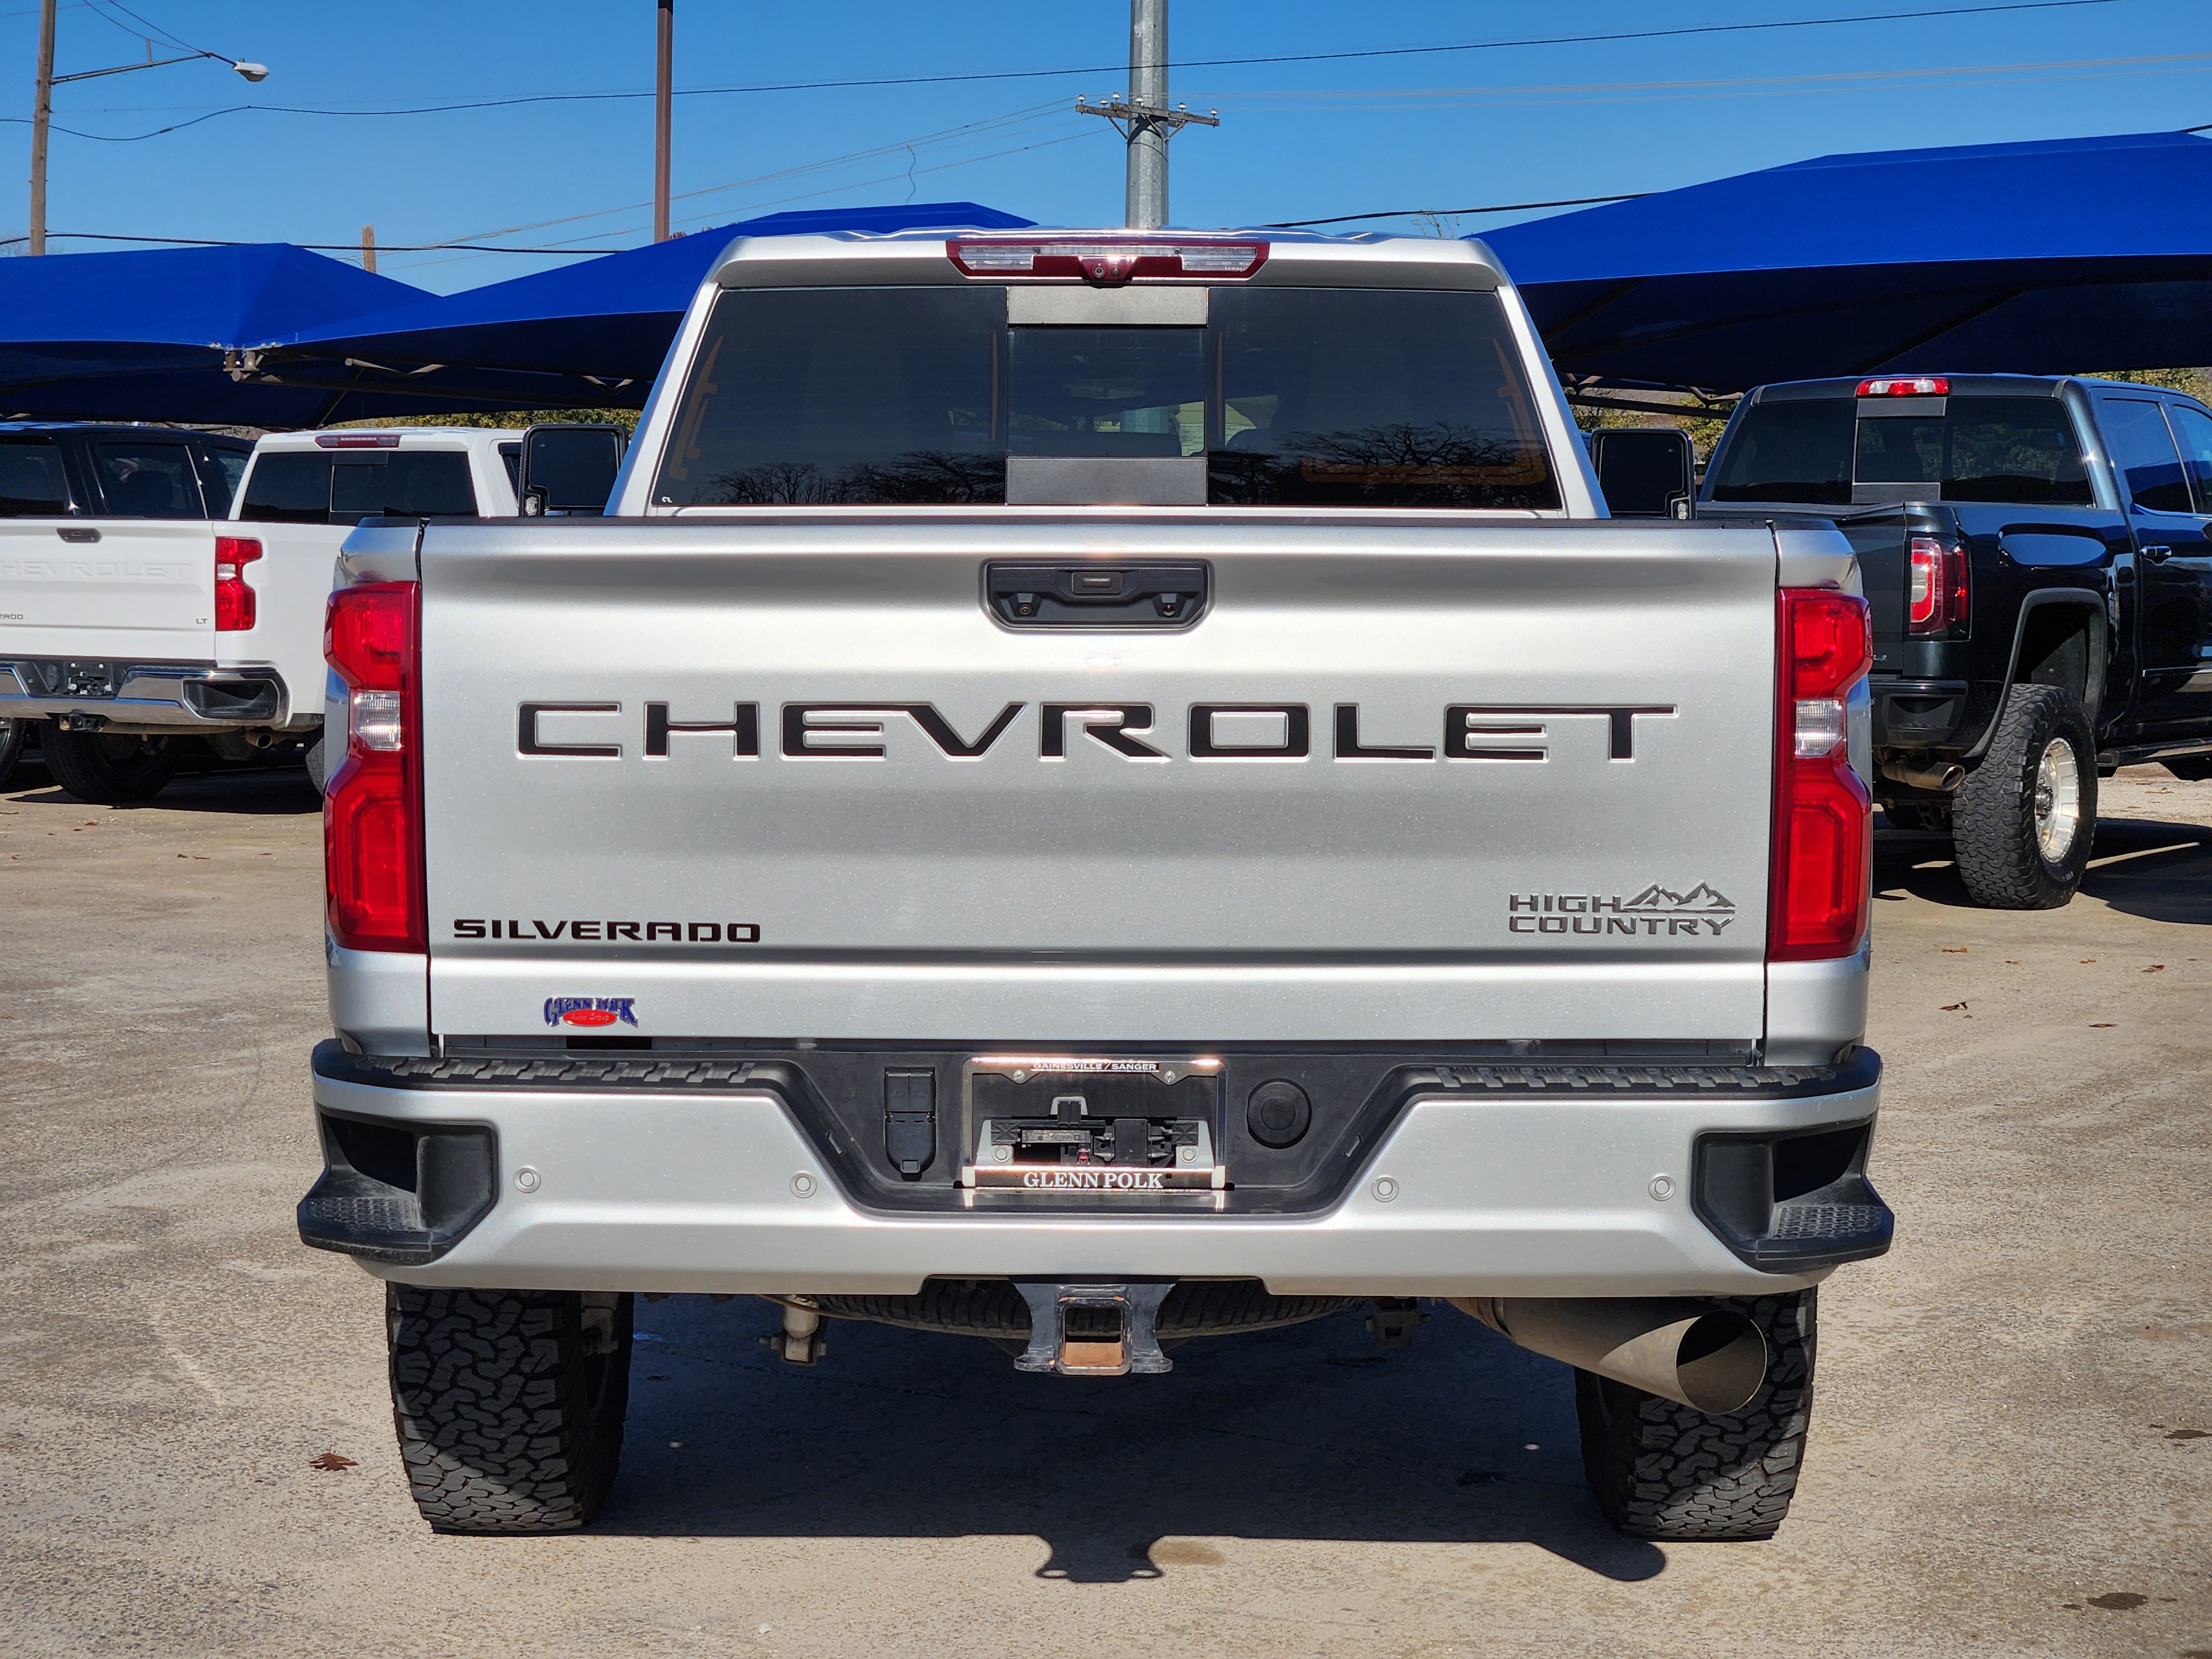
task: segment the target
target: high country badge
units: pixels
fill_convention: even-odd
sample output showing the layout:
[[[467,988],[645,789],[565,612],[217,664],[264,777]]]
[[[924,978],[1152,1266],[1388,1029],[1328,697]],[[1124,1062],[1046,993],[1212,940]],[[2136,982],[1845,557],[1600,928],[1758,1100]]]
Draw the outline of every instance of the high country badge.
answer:
[[[1515,893],[1508,896],[1509,930],[1515,933],[1614,937],[1717,937],[1736,919],[1735,902],[1702,881],[1684,894],[1652,884],[1632,897],[1589,893]]]

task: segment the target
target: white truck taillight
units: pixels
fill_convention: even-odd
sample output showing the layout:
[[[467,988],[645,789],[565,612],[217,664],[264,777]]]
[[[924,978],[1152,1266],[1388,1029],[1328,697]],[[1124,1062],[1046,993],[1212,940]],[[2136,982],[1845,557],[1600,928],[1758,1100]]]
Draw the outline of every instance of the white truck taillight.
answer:
[[[255,627],[258,617],[258,596],[245,575],[245,566],[263,557],[262,545],[258,540],[218,535],[215,543],[215,628],[217,632],[248,631]]]
[[[1832,589],[1783,589],[1778,595],[1777,757],[1768,957],[1777,962],[1831,959],[1852,954],[1866,934],[1870,909],[1871,803],[1866,788],[1850,763],[1847,711],[1853,689],[1867,674],[1873,660],[1869,616],[1865,600]]]
[[[326,614],[325,655],[347,690],[343,758],[329,778],[325,805],[326,913],[332,935],[342,947],[356,950],[421,952],[427,950],[427,914],[423,872],[419,688],[419,586],[411,581],[361,584],[333,593]]]
[[[1967,617],[1970,599],[1968,563],[1963,544],[1932,537],[1914,535],[1909,543],[1908,633],[1915,636],[1944,633]]]

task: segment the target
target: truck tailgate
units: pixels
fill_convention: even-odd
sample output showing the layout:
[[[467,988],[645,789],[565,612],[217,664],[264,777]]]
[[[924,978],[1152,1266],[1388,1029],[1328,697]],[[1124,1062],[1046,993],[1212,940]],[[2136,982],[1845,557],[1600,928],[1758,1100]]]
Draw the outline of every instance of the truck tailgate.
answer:
[[[854,514],[426,530],[421,559],[432,1026],[443,1036],[546,1033],[566,999],[590,999],[614,1036],[933,1041],[1429,1042],[1487,1038],[1756,1039],[1762,1027],[1777,558],[1766,529],[1342,516]],[[987,562],[1206,562],[1212,607],[1194,627],[1071,631],[1006,626],[981,602]],[[647,706],[718,731],[672,732],[647,755]],[[1193,757],[1198,741],[1281,757]]]
[[[214,640],[214,526],[198,520],[136,520],[90,525],[81,520],[0,520],[0,654],[155,661],[211,660]]]

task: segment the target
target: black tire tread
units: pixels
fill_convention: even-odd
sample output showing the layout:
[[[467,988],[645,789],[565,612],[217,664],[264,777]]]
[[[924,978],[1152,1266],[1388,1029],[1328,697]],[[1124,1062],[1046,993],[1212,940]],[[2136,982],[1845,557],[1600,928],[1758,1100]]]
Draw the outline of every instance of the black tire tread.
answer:
[[[0,788],[3,788],[12,781],[33,722],[24,719],[0,720]]]
[[[1770,1366],[1761,1390],[1741,1413],[1714,1417],[1621,1383],[1577,1370],[1577,1394],[1585,1474],[1607,1521],[1626,1534],[1662,1541],[1742,1541],[1771,1539],[1788,1514],[1799,1475],[1809,1423],[1815,1353],[1816,1292],[1810,1289],[1792,1295],[1727,1300],[1759,1325],[1769,1344]]]
[[[615,1316],[616,1352],[604,1357],[606,1370],[595,1413],[590,1398],[592,1358],[585,1352],[581,1298],[577,1293],[430,1288],[387,1284],[391,1386],[398,1442],[415,1500],[425,1520],[440,1531],[479,1534],[531,1534],[572,1530],[588,1523],[611,1484],[620,1455],[632,1337],[631,1297],[621,1297]]]
[[[2094,831],[2098,785],[2094,738],[2077,696],[2057,687],[2022,683],[2010,687],[1986,753],[1958,792],[1954,815],[1954,840],[1957,869],[1972,897],[1984,908],[2026,910],[2062,908],[2073,897],[2087,867]],[[2081,824],[2063,866],[2055,868],[2045,862],[2034,842],[2032,807],[2027,803],[2036,762],[2046,743],[2055,737],[2069,738],[2075,750],[2080,781]]]
[[[100,735],[63,731],[50,722],[41,738],[42,753],[52,778],[64,791],[90,805],[123,805],[150,799],[166,787],[174,775],[179,758],[175,738],[155,738],[138,764],[121,766],[100,749]]]

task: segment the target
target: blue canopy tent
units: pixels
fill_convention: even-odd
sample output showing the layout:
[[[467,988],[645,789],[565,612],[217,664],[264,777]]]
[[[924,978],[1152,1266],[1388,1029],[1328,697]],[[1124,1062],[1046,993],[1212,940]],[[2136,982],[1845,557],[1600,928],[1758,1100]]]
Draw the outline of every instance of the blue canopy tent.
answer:
[[[312,421],[320,403],[312,393],[271,397],[267,388],[239,386],[224,367],[230,353],[271,337],[389,309],[427,296],[413,287],[284,243],[60,255],[0,260],[0,416],[284,424]]]
[[[316,390],[324,399],[318,422],[378,413],[370,404],[474,408],[641,407],[679,322],[708,270],[735,237],[842,230],[883,233],[917,228],[1021,229],[1035,222],[969,202],[781,212],[477,289],[264,340],[246,361],[258,381],[274,390]]]
[[[2183,133],[2156,134],[1829,156],[1504,228],[1483,237],[1520,285],[1562,378],[1571,386],[1739,390],[1769,380],[1886,372],[2063,372],[2212,364],[2212,142]]]

